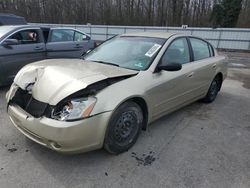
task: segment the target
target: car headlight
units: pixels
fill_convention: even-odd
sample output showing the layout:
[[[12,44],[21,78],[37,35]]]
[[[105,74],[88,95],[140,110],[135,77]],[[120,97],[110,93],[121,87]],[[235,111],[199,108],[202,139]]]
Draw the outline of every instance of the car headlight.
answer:
[[[89,116],[93,109],[96,103],[97,99],[94,97],[85,97],[87,98],[83,98],[73,99],[66,102],[58,108],[52,111],[52,118],[58,120],[63,121],[67,121],[78,120],[89,117]]]

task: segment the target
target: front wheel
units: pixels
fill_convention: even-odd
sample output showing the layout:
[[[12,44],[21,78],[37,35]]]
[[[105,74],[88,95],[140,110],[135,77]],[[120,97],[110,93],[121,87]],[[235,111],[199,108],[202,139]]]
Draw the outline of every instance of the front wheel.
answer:
[[[134,145],[137,139],[142,128],[143,117],[143,113],[140,107],[137,103],[133,102],[127,102],[118,107],[118,108],[114,113],[112,116],[108,126],[105,138],[104,144],[104,148],[110,153],[114,154],[118,154],[126,151]]]
[[[221,78],[217,76],[218,77],[215,77],[211,84],[207,93],[206,97],[201,100],[206,103],[210,103],[214,101],[216,98],[221,86],[222,82]]]

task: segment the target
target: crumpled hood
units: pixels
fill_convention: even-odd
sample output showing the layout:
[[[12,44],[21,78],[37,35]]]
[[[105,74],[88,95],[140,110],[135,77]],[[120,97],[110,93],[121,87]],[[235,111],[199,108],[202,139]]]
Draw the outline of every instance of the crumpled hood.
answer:
[[[13,82],[21,88],[25,90],[29,84],[34,83],[32,90],[32,94],[34,98],[42,102],[52,104],[50,105],[55,105],[63,99],[68,96],[78,91],[83,89],[92,84],[105,79],[118,77],[125,76],[134,75],[138,73],[137,71],[130,70],[109,65],[98,63],[85,61],[80,59],[55,59],[51,60],[45,60],[28,65],[21,69],[15,78]]]

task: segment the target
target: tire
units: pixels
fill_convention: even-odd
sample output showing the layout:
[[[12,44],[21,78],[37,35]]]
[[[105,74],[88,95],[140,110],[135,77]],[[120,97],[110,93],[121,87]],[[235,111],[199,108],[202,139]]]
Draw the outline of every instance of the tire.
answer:
[[[204,96],[206,97],[201,100],[206,103],[210,103],[214,101],[216,99],[217,95],[220,90],[220,89],[222,82],[221,78],[218,76],[216,76],[212,82],[210,86],[206,96]]]
[[[142,129],[143,119],[143,113],[140,106],[137,103],[133,102],[126,102],[120,106],[113,114],[111,118],[107,129],[105,138],[104,143],[104,149],[110,153],[113,154],[119,154],[128,151],[135,143]]]

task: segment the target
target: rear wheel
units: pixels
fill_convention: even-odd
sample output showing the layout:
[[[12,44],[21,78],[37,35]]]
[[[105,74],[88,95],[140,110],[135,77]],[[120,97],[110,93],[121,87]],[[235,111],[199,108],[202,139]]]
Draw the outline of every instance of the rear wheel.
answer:
[[[134,145],[139,135],[142,128],[143,117],[143,113],[140,107],[137,103],[133,102],[127,102],[118,107],[118,108],[114,113],[111,118],[106,134],[104,144],[104,148],[110,153],[114,154],[118,154],[126,151]]]
[[[206,103],[210,103],[214,101],[215,100],[220,89],[222,83],[222,79],[218,76],[216,76],[212,82],[207,93],[206,97],[201,100]]]

